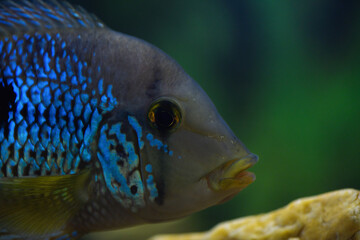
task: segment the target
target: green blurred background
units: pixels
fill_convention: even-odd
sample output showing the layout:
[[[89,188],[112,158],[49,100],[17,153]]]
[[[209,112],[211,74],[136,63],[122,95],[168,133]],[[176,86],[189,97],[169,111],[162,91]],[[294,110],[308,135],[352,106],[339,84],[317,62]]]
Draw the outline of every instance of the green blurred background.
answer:
[[[187,0],[178,1],[160,0],[147,1],[103,0],[72,0],[77,4],[94,13],[113,29],[141,38],[161,48],[180,63],[184,68],[205,90],[212,99],[222,115],[237,135],[251,151],[259,155],[260,161],[252,170],[257,174],[257,180],[228,203],[211,208],[174,223],[143,226],[114,232],[90,235],[85,239],[144,239],[155,234],[208,230],[218,222],[247,215],[265,212],[278,208],[297,198],[321,193],[342,188],[360,188],[359,174],[360,166],[360,50],[360,1],[309,0],[283,1],[264,0],[260,1],[200,0],[195,1]]]

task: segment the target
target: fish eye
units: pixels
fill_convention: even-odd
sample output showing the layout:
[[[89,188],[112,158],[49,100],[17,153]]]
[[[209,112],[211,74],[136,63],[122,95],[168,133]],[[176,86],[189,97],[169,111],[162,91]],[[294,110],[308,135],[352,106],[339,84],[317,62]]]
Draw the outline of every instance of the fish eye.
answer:
[[[150,107],[148,113],[148,120],[151,126],[161,131],[173,131],[180,125],[181,119],[181,114],[179,106],[175,103],[171,101],[167,100],[156,100]]]

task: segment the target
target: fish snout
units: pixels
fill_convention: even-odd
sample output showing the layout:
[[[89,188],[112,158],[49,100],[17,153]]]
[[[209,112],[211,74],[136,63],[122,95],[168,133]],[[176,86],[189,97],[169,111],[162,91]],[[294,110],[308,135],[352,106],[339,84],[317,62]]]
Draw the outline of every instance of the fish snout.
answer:
[[[251,153],[243,157],[235,158],[230,160],[217,167],[212,171],[208,174],[206,176],[209,188],[216,192],[220,191],[237,190],[237,192],[243,189],[255,180],[255,174],[247,171],[246,170],[255,164],[258,160],[258,156],[252,153]]]

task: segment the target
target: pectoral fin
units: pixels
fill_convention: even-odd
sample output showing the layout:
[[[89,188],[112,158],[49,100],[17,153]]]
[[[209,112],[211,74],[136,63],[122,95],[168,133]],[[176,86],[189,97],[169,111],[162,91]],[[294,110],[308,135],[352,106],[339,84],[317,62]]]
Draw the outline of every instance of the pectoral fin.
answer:
[[[89,198],[90,179],[90,171],[87,170],[78,174],[59,176],[49,176],[14,178],[0,179],[0,227],[5,228],[10,232],[29,237],[38,237],[61,231],[66,223],[80,208]]]

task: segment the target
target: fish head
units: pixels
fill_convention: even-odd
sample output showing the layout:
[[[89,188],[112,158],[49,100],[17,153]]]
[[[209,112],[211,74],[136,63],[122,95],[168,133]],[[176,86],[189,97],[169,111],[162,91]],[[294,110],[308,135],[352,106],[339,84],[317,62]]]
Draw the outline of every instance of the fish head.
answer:
[[[123,105],[120,109],[128,113],[132,120],[136,120],[132,142],[137,146],[145,207],[138,208],[136,212],[137,216],[148,222],[162,221],[179,218],[228,200],[255,180],[255,175],[246,171],[250,167],[257,162],[257,156],[251,153],[235,135],[220,115],[211,100],[200,86],[173,60],[159,49],[140,40],[126,36],[121,36],[123,42],[120,56],[134,56],[122,61],[124,70],[119,78],[126,76],[120,81],[127,91],[119,89],[120,93],[117,97]]]
[[[174,89],[170,88],[164,89],[160,97],[156,98],[149,106],[147,112],[147,130],[144,136],[145,146],[141,155],[145,165],[152,166],[152,173],[145,171],[144,176],[152,176],[156,194],[152,196],[150,190],[148,205],[150,206],[148,214],[149,219],[178,218],[225,201],[236,195],[241,190],[255,180],[255,175],[246,171],[250,167],[257,162],[257,156],[251,153],[234,134],[219,114],[210,99],[200,87],[189,76],[183,75],[184,80]],[[145,184],[150,184],[145,179]]]

